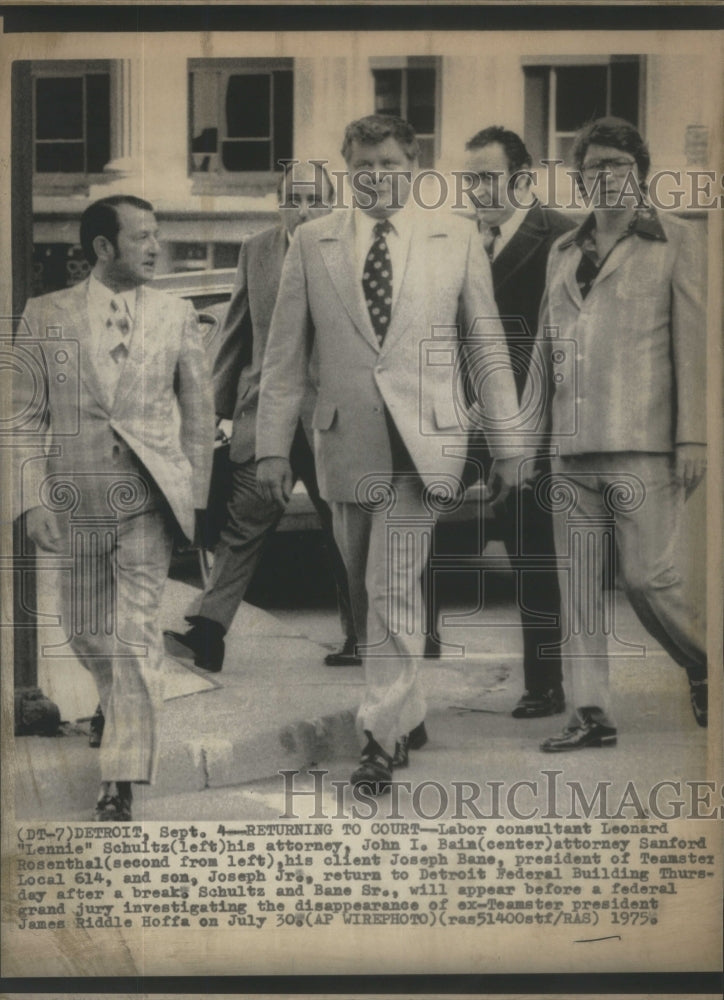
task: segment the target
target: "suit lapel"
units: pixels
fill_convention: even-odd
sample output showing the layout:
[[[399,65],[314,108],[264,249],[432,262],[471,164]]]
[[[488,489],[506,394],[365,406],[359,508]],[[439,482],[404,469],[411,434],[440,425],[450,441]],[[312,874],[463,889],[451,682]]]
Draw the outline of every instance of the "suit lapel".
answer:
[[[98,376],[95,346],[89,321],[87,297],[88,279],[69,289],[67,297],[58,304],[68,317],[68,322],[62,326],[64,334],[74,336],[79,346],[78,355],[78,376],[95,400],[108,412],[110,402]],[[71,359],[74,352],[70,352]]]
[[[394,344],[416,318],[419,318],[421,305],[426,294],[425,277],[431,260],[444,251],[443,243],[448,236],[448,231],[444,224],[433,219],[431,223],[417,216],[411,229],[404,265],[400,279],[399,291],[396,296],[389,329],[384,341],[383,351]],[[393,281],[398,280],[393,273]]]
[[[363,337],[379,350],[377,340],[370,321],[362,290],[361,275],[357,275],[353,211],[330,216],[335,222],[335,231],[318,237],[320,251],[331,280],[352,322]]]
[[[635,234],[631,234],[619,243],[614,246],[605,261],[594,282],[594,287],[598,285],[605,280],[621,266],[634,252],[638,238]]]
[[[518,271],[525,266],[530,258],[544,241],[548,235],[548,228],[540,205],[535,205],[527,212],[524,220],[510,241],[504,246],[499,255],[493,262],[492,267],[496,289],[501,290],[508,282],[512,280]]]
[[[149,343],[160,342],[162,317],[154,304],[154,298],[148,294],[144,286],[139,286],[137,290],[134,321],[129,350],[118,379],[112,406],[113,413],[121,409],[130,398],[133,406],[137,406],[136,396],[144,374],[144,369],[149,360],[146,348],[145,330],[150,329],[155,332]]]

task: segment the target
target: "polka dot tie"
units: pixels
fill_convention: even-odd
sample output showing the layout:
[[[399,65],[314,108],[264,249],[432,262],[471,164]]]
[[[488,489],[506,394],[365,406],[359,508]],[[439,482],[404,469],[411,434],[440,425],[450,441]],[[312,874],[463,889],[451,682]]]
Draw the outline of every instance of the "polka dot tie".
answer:
[[[392,228],[388,219],[374,224],[374,239],[365,261],[362,283],[366,302],[370,317],[379,345],[383,344],[390,322],[392,306],[392,267],[386,235]]]

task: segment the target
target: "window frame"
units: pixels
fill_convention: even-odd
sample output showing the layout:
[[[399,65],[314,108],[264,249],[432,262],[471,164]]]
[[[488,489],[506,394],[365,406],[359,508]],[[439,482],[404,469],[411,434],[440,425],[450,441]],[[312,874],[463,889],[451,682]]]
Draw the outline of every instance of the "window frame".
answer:
[[[402,79],[400,99],[401,116],[407,120],[408,113],[408,70],[433,69],[435,73],[434,120],[433,133],[418,133],[418,139],[432,139],[432,163],[422,169],[433,169],[440,158],[441,141],[442,56],[393,56],[391,57],[371,57],[369,61],[370,74],[372,79],[372,98],[375,103],[375,70],[402,70]]]
[[[225,118],[223,106],[226,90],[219,86],[217,94],[217,169],[206,172],[194,169],[194,156],[203,155],[192,153],[194,121],[193,92],[193,74],[202,70],[222,74],[222,80],[234,76],[269,74],[270,80],[270,118],[271,132],[269,139],[271,146],[270,160],[275,163],[274,106],[274,72],[291,71],[292,97],[294,101],[295,68],[293,58],[244,58],[222,57],[217,59],[211,58],[188,58],[187,63],[187,104],[188,134],[187,139],[188,175],[192,183],[192,194],[219,193],[231,190],[241,190],[250,195],[264,196],[275,190],[279,181],[280,170],[228,171],[222,165],[222,142],[235,140],[225,135]],[[292,108],[290,147],[294,149],[294,125]]]
[[[546,91],[544,96],[545,120],[535,124],[543,126],[542,130],[545,137],[545,146],[540,159],[564,159],[557,150],[560,140],[573,139],[579,130],[571,131],[556,129],[556,111],[558,80],[558,70],[569,68],[586,68],[598,66],[606,67],[606,104],[605,115],[611,115],[612,89],[612,76],[613,66],[625,63],[636,64],[638,68],[638,92],[636,96],[638,124],[639,129],[645,118],[645,75],[646,61],[644,55],[635,53],[628,55],[576,55],[552,57],[527,57],[522,59],[524,76],[527,69],[547,70],[546,83]],[[527,119],[529,110],[524,107],[524,112],[526,119],[526,134],[531,129]]]
[[[85,99],[86,88],[85,77],[91,74],[108,73],[109,82],[108,130],[110,139],[108,164],[113,160],[114,113],[113,108],[113,60],[99,59],[82,60],[33,60],[30,67],[31,81],[32,161],[33,189],[36,193],[46,194],[65,193],[89,193],[90,186],[109,180],[108,175],[103,172],[74,171],[62,172],[40,171],[36,169],[38,144],[52,145],[54,140],[38,140],[37,135],[37,80],[42,79],[81,78],[83,82],[83,131],[84,163],[87,163],[87,129]]]

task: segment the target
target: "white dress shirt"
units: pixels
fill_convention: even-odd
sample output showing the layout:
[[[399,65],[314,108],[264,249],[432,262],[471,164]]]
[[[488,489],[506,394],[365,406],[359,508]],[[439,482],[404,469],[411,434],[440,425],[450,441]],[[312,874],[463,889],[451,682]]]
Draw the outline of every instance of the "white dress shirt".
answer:
[[[509,243],[526,218],[527,213],[534,203],[530,205],[520,208],[516,208],[511,216],[503,222],[499,224],[500,234],[496,239],[493,248],[492,260],[495,260],[499,255],[507,243]]]
[[[391,228],[386,237],[392,268],[392,295],[393,309],[399,292],[408,252],[413,222],[412,211],[408,201],[406,205],[388,218]],[[356,265],[361,285],[367,256],[375,238],[374,227],[379,221],[355,207],[354,212]]]
[[[123,366],[123,361],[116,363],[110,353],[122,341],[129,350],[133,331],[136,303],[136,288],[114,293],[91,273],[88,286],[87,303],[89,322],[93,345],[91,353],[98,378],[108,394],[108,401],[112,403],[117,385]],[[129,332],[125,337],[115,324],[109,328],[107,324],[108,318],[114,316],[111,305],[113,299],[120,308],[119,318],[124,310],[129,323]]]

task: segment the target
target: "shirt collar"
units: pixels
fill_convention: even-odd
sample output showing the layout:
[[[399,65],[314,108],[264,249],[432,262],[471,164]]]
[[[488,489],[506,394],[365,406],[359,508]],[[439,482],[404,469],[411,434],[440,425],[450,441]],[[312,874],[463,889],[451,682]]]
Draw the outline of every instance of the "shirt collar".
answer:
[[[393,232],[403,241],[409,237],[413,220],[412,211],[410,204],[412,199],[408,198],[407,204],[387,218]],[[359,207],[355,207],[355,227],[357,232],[369,238],[369,242],[372,243],[374,226],[381,220],[376,219],[362,211]]]
[[[502,222],[499,227],[501,232],[502,241],[506,243],[512,238],[523,223],[529,210],[535,205],[534,200],[530,205],[526,205],[515,209],[511,216]]]
[[[652,206],[641,204],[635,211],[625,235],[634,234],[644,238],[664,242],[668,241],[656,211]],[[557,246],[559,250],[567,249],[575,243],[581,247],[590,239],[595,229],[595,213],[590,213],[580,226],[565,237],[563,241]]]
[[[135,315],[136,296],[138,290],[134,288],[115,293],[105,285],[91,272],[88,288],[88,295],[89,301],[95,309],[100,309],[106,312],[110,310],[110,300],[115,300],[120,303],[124,303],[129,316],[132,321]]]

